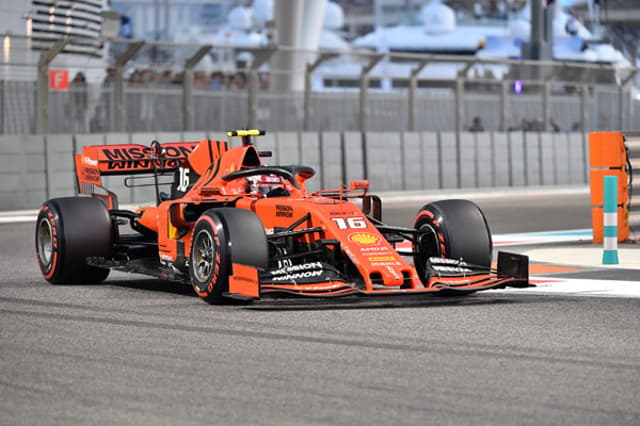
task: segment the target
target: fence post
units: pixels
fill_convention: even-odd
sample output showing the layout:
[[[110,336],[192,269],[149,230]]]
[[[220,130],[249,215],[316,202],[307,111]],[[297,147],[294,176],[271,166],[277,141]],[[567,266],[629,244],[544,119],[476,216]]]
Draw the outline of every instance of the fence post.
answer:
[[[465,113],[464,102],[464,90],[465,80],[468,70],[476,63],[473,60],[466,63],[464,67],[457,73],[455,81],[455,126],[456,138],[458,145],[460,142],[460,132],[464,130]]]
[[[48,106],[49,94],[49,78],[48,73],[50,64],[53,60],[66,46],[71,41],[67,36],[58,40],[46,51],[41,54],[37,65],[38,73],[36,103],[36,132],[42,134],[48,133],[49,127],[49,110]]]
[[[587,127],[588,115],[587,107],[589,90],[589,86],[585,84],[578,87],[578,89],[580,92],[580,128],[582,133],[584,134],[588,131]]]
[[[111,115],[112,117],[113,123],[112,130],[121,132],[126,130],[126,112],[124,104],[124,92],[123,69],[125,64],[137,54],[144,44],[144,41],[137,41],[128,47],[126,51],[115,60],[114,67],[114,85],[112,94],[113,98],[112,106],[113,110]]]
[[[630,71],[629,75],[618,83],[618,131],[624,131],[625,101],[625,88],[628,82],[632,80],[635,76],[637,72],[635,69]]]
[[[258,72],[259,68],[270,59],[273,54],[278,50],[274,45],[268,45],[266,48],[255,51],[253,60],[249,69],[247,105],[248,111],[248,127],[253,128],[257,127],[257,118],[258,102],[257,97],[259,77]]]
[[[312,89],[312,74],[317,68],[320,65],[324,62],[339,56],[337,53],[321,53],[319,57],[312,63],[307,63],[305,69],[305,74],[303,106],[304,115],[303,120],[303,130],[307,132],[310,128],[310,122],[311,108],[310,101]]]
[[[550,97],[550,83],[547,77],[543,83],[543,99],[542,106],[543,112],[542,110],[543,115],[542,119],[543,131],[547,131],[549,129],[550,107],[550,103],[549,99]]]
[[[617,248],[618,230],[618,215],[617,211],[618,197],[618,176],[604,176],[604,208],[603,210],[604,238],[602,263],[606,265],[617,264],[619,263]]]
[[[0,135],[6,134],[5,133],[5,82],[4,80],[0,80]]]
[[[369,63],[363,66],[360,76],[359,111],[359,123],[361,132],[365,132],[367,129],[367,120],[369,111],[368,102],[368,97],[369,75],[370,71],[384,58],[384,54],[377,54],[370,57]]]
[[[454,113],[455,121],[455,127],[456,137],[459,138],[460,131],[463,131],[464,123],[464,115],[465,115],[463,98],[464,96],[464,81],[459,75],[455,81],[455,115]]]
[[[212,45],[205,45],[199,48],[197,52],[186,60],[185,63],[183,89],[183,130],[188,131],[194,130],[193,103],[193,92],[194,72],[194,68],[207,53],[211,50]]]
[[[506,132],[508,127],[508,99],[509,81],[504,80],[501,82],[500,93],[500,131]]]
[[[408,98],[409,106],[409,131],[416,131],[416,114],[415,110],[416,106],[416,95],[418,75],[430,61],[428,60],[423,60],[415,67],[411,70],[409,82],[409,100]]]

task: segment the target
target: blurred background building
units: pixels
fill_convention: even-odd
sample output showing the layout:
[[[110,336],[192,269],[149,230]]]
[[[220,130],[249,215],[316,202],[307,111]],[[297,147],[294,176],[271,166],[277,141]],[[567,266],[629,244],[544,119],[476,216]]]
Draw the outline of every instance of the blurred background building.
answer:
[[[63,0],[0,0],[0,30],[3,34],[3,60],[0,64],[1,132],[33,131],[37,105],[34,84],[43,53],[52,47],[53,40],[71,36],[50,66],[69,71],[70,92],[54,92],[48,101],[51,121],[60,120],[60,132],[70,128],[63,120],[69,114],[80,116],[77,129],[86,131],[114,129],[114,114],[127,114],[127,130],[180,129],[186,127],[184,117],[193,108],[196,128],[224,121],[232,115],[239,125],[247,124],[250,116],[283,130],[318,128],[337,130],[358,130],[367,114],[374,118],[368,124],[381,129],[459,130],[462,122],[466,128],[481,119],[484,130],[521,128],[523,120],[536,122],[535,129],[616,128],[623,112],[627,123],[634,123],[640,99],[634,86],[640,28],[640,2],[636,0],[545,0],[534,3],[523,0]],[[290,53],[296,60],[283,59],[283,52],[269,52],[271,46],[324,51],[324,56]],[[553,69],[519,67],[515,61],[528,58],[557,60]],[[215,45],[198,57],[188,73],[185,68],[190,59],[205,45]],[[600,73],[596,67],[573,68],[565,64],[612,65]],[[431,56],[409,57],[402,54],[448,55],[446,62]],[[418,121],[412,120],[412,107],[422,115]],[[309,81],[313,94],[301,95]],[[284,35],[295,21],[299,28]],[[124,85],[113,85],[119,73]],[[132,55],[116,67],[127,52]],[[253,75],[259,95],[252,88]],[[210,106],[222,101],[224,107]]]

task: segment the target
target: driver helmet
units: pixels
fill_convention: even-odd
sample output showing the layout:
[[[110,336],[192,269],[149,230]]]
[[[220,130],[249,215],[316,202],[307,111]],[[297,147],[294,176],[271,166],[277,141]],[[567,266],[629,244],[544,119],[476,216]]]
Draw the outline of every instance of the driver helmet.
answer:
[[[265,174],[263,175],[251,176],[246,178],[246,184],[248,193],[265,195],[274,189],[278,188],[285,189],[285,185],[283,180],[280,176],[273,174]]]

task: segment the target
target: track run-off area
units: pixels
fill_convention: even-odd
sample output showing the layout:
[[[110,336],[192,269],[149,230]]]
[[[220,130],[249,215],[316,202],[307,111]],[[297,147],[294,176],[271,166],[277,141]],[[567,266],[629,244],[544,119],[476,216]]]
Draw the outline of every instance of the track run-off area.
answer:
[[[529,254],[534,288],[482,292],[463,298],[423,297],[261,300],[249,306],[210,306],[199,299],[189,287],[117,272],[103,284],[56,286],[45,283],[35,262],[33,211],[2,214],[0,221],[0,424],[100,424],[443,424],[577,424],[640,424],[640,251],[636,245],[620,245],[620,265],[605,268],[598,263],[601,248],[588,243],[591,217],[587,188],[567,188],[556,190],[503,191],[499,193],[383,194],[383,220],[392,225],[410,225],[421,204],[441,198],[469,198],[475,200],[486,214],[497,249]]]

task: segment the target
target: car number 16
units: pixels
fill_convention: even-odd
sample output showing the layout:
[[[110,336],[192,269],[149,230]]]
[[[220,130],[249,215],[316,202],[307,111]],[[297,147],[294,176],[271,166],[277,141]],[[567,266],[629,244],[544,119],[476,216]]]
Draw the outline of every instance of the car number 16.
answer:
[[[331,218],[336,224],[338,228],[342,230],[349,229],[362,229],[368,227],[364,217],[350,217],[348,218]]]

